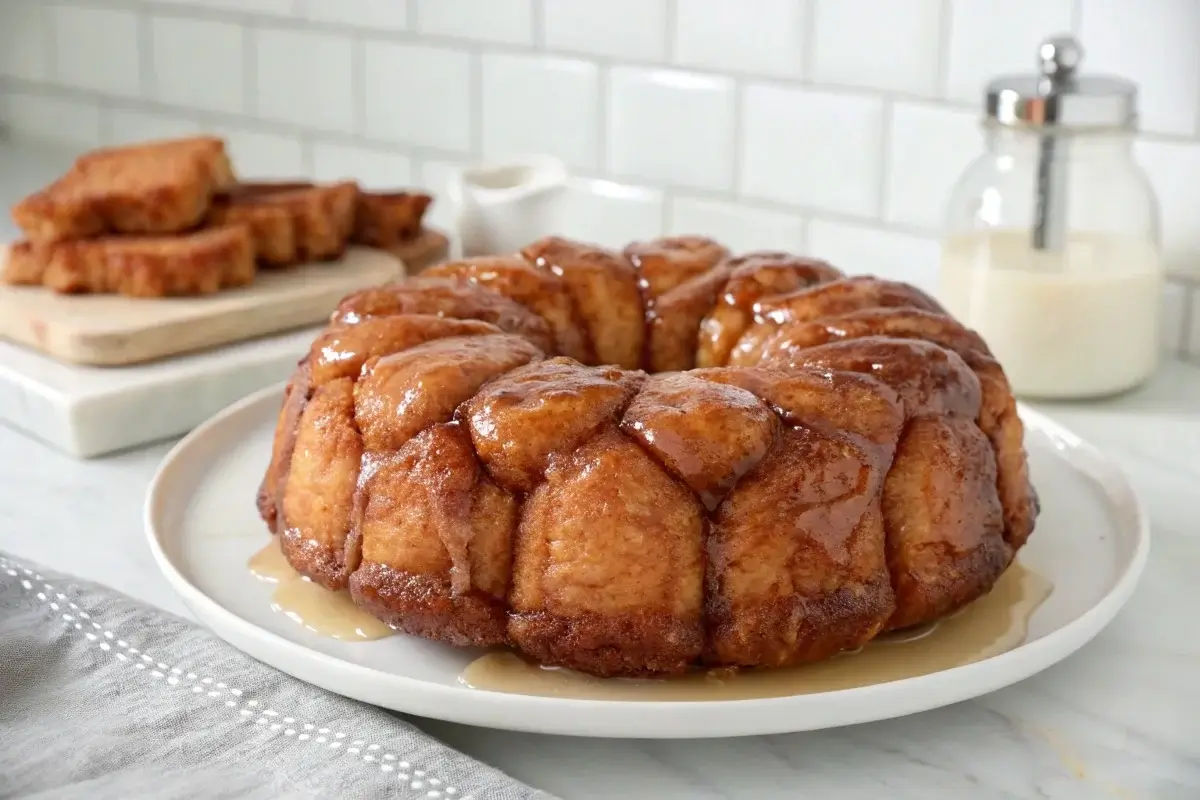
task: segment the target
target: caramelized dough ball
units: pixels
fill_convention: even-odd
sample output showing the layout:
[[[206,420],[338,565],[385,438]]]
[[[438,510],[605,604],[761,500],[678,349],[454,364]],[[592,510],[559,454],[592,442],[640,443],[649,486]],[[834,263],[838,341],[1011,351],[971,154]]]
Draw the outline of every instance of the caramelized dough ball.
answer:
[[[476,452],[495,480],[502,486],[514,491],[531,492],[554,459],[577,448],[604,424],[617,418],[639,387],[644,377],[641,373],[626,373],[614,368],[586,367],[566,358],[556,358],[516,369],[486,385],[465,404],[461,413],[468,425]]]
[[[710,663],[749,666],[779,666],[823,659],[864,644],[882,630],[895,606],[887,568],[879,489],[888,463],[853,443],[846,435],[800,427],[788,431],[756,469],[743,478],[716,511],[708,541],[708,637],[704,659]]]
[[[888,538],[888,560],[896,595],[896,609],[887,627],[898,629],[931,622],[955,610],[989,590],[1009,564],[1014,553],[1003,538],[1003,519],[996,491],[996,468],[990,445],[973,421],[959,417],[919,416],[908,423],[885,483],[882,506]]]
[[[779,430],[778,420],[775,414],[750,392],[735,386],[716,383],[685,373],[651,376],[623,415],[621,427],[624,432],[641,442],[671,473],[695,492],[708,510],[712,510],[743,475],[759,463],[774,442]]]
[[[1041,507],[1038,495],[1029,478],[1028,458],[1024,446],[1024,429],[1013,394],[1002,368],[995,360],[976,351],[964,354],[964,359],[980,379],[983,401],[978,425],[992,443],[997,463],[997,487],[1003,510],[1005,539],[1015,550],[1023,546],[1033,531]]]
[[[873,445],[873,456],[886,461],[891,458],[904,422],[903,408],[895,391],[869,375],[802,367],[790,370],[715,368],[692,371],[691,375],[704,380],[738,386],[754,394],[775,410],[786,425],[821,429],[832,428],[854,436],[863,444]]]
[[[871,375],[890,387],[897,393],[908,418],[921,414],[949,414],[974,419],[978,417],[981,401],[981,390],[977,376],[958,355],[937,345],[922,341],[869,337],[860,340],[835,342],[803,350],[789,349],[764,356],[763,367],[787,370],[808,367],[855,372]]]
[[[519,256],[473,258],[466,261],[448,262],[430,267],[423,271],[422,276],[459,278],[468,280],[509,298],[533,311],[544,319],[550,327],[555,344],[554,354],[570,357],[584,363],[595,363],[595,355],[566,285],[562,279],[550,272],[537,269]]]
[[[565,282],[587,331],[597,364],[618,366],[627,369],[637,369],[641,362],[644,334],[642,302],[634,269],[622,256],[599,247],[552,236],[533,242],[522,251],[523,256],[540,269],[548,270]]]
[[[779,353],[788,363],[860,372],[876,376],[896,390],[905,408],[906,427],[885,487],[884,507],[890,562],[897,595],[897,611],[888,627],[905,627],[934,619],[989,588],[1011,561],[1013,551],[1005,541],[1005,516],[997,496],[996,457],[976,422],[980,415],[983,397],[980,380],[963,359],[951,350],[922,340],[870,337],[803,348],[791,345]],[[930,325],[934,321],[924,316],[912,323]],[[971,335],[945,336],[969,343]],[[804,342],[797,324],[788,327]],[[767,364],[775,363],[775,357],[767,354]]]
[[[434,425],[407,442],[400,450],[373,463],[358,501],[362,565],[350,578],[351,595],[359,606],[401,631],[457,645],[491,646],[505,643],[507,577],[510,569],[511,543],[518,512],[515,498],[492,484],[478,467],[467,433],[456,423]]]
[[[652,372],[661,372],[687,370],[695,366],[697,339],[702,321],[717,304],[719,296],[732,270],[723,264],[664,293],[647,312],[647,343],[646,354],[647,368]]]
[[[357,378],[363,365],[370,359],[402,351],[428,341],[450,337],[498,334],[503,332],[497,327],[488,323],[471,320],[456,320],[427,315],[402,315],[370,318],[353,325],[333,326],[322,332],[316,339],[310,349],[309,359],[312,385],[316,386],[341,377]]]
[[[1032,531],[1038,511],[1038,500],[1029,480],[1023,430],[1011,389],[1000,365],[991,357],[983,338],[950,317],[933,312],[910,308],[876,308],[811,322],[790,321],[784,324],[763,326],[769,333],[760,338],[754,348],[758,358],[785,350],[802,350],[832,341],[848,340],[880,335],[898,339],[921,339],[956,352],[975,373],[981,385],[981,405],[978,424],[994,448],[998,465],[997,486],[1004,510],[1006,540],[1016,547],[1022,546]],[[757,332],[757,326],[743,337],[743,342]]]
[[[823,261],[800,257],[781,252],[755,252],[727,261],[733,270],[719,298],[719,302],[703,320],[696,349],[696,365],[702,367],[725,366],[728,362],[730,353],[754,318],[754,305],[763,297],[789,292],[815,284],[835,280],[842,277],[842,273]]]
[[[474,396],[486,381],[541,357],[541,351],[520,336],[496,335],[441,339],[373,360],[365,365],[354,392],[356,417],[365,448],[372,453],[398,449],[416,434],[435,423],[451,421],[457,407]]]
[[[544,482],[526,499],[514,551],[509,636],[518,647],[544,664],[565,666],[604,676],[682,672],[699,654],[703,645],[704,512],[691,492],[671,478],[638,446],[610,425],[567,457],[551,466]]]
[[[897,307],[914,308],[944,314],[945,310],[935,299],[916,287],[905,283],[886,280],[871,276],[852,276],[763,298],[754,305],[756,319],[780,324],[790,321],[808,321],[870,308],[886,308]]]
[[[973,351],[989,354],[987,346],[981,337],[952,318],[939,313],[915,308],[890,307],[886,308],[870,308],[837,315],[820,317],[812,320],[788,320],[782,323],[768,322],[755,323],[744,335],[731,357],[731,366],[754,366],[767,355],[789,349],[801,350],[834,341],[877,336],[906,339],[924,339],[961,354]]]
[[[257,505],[260,516],[274,534],[282,531],[278,511],[282,498],[283,483],[289,471],[300,415],[308,398],[310,374],[306,359],[300,363],[285,387],[284,398],[277,420],[273,438],[271,457],[257,494]]]
[[[639,275],[639,286],[648,302],[652,302],[662,295],[693,278],[705,273],[730,256],[729,250],[711,238],[692,235],[681,235],[631,243],[622,251]]]
[[[300,417],[282,501],[282,523],[281,546],[286,559],[301,574],[330,589],[344,589],[348,577],[358,565],[358,550],[347,545],[353,499],[362,457],[362,442],[354,422],[353,383],[349,378],[340,378],[317,388]]]
[[[332,324],[353,324],[369,317],[403,314],[421,314],[458,319],[472,319],[491,323],[506,332],[523,336],[545,352],[553,353],[554,345],[548,323],[529,309],[503,295],[462,279],[440,278],[421,276],[404,281],[361,290],[346,297],[340,302],[331,319]]]

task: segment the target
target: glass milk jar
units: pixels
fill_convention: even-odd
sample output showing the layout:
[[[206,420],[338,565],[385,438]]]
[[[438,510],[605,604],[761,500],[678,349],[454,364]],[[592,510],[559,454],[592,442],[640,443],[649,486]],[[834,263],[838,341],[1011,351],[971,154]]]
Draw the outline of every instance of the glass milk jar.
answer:
[[[1155,371],[1159,349],[1158,317],[1163,276],[1157,202],[1145,175],[1131,154],[1137,119],[1137,89],[1133,83],[1116,77],[1083,75],[1079,43],[1063,36],[1040,45],[1038,74],[998,78],[987,87],[984,129],[987,150],[960,177],[949,202],[940,273],[940,298],[951,313],[982,335],[1005,370],[1016,394],[1034,398],[1087,398],[1117,393],[1141,384]]]

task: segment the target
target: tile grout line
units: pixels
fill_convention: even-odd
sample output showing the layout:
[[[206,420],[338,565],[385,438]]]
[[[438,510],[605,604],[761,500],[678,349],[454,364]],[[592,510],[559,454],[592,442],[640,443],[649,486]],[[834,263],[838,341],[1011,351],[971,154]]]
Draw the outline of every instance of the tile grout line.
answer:
[[[610,66],[604,62],[597,66],[597,106],[596,157],[595,162],[600,174],[608,174],[610,165],[608,134],[609,120],[611,113],[611,105],[609,101],[609,94],[611,90],[611,79]]]
[[[877,199],[876,210],[877,219],[881,222],[885,221],[889,211],[888,194],[891,185],[892,145],[893,140],[894,108],[893,101],[884,99],[880,114],[879,159],[879,173],[876,184]]]
[[[939,99],[945,99],[949,94],[949,77],[950,53],[952,38],[953,14],[953,0],[940,0],[939,15],[938,46],[939,50],[936,68],[935,92]]]
[[[231,21],[238,24],[256,23],[282,29],[318,31],[326,34],[349,35],[356,32],[372,40],[418,43],[469,52],[476,51],[482,45],[493,51],[511,53],[529,53],[535,50],[533,46],[501,41],[485,41],[449,35],[423,33],[418,30],[416,2],[409,2],[410,29],[403,31],[372,29],[342,23],[310,20],[294,16],[282,16],[219,8],[162,4],[155,7],[155,15],[189,19]],[[976,111],[976,104],[935,95],[923,95],[888,89],[832,83],[816,83],[807,75],[799,81],[774,75],[713,67],[673,65],[694,74],[710,77],[738,77],[757,82],[812,85],[827,91],[841,94],[891,98],[899,101],[935,103],[951,110]],[[143,0],[89,0],[88,7],[144,11]],[[812,0],[801,0],[805,5],[808,19],[805,49],[806,62],[812,61],[816,9]],[[633,58],[621,60],[621,65],[647,70],[661,69],[665,64],[655,61]],[[597,60],[595,54],[583,51],[554,48],[544,53],[570,58]],[[1200,137],[1169,133],[1151,132],[1155,140],[1197,142]],[[808,63],[804,72],[810,73],[812,64]]]
[[[203,123],[242,126],[249,130],[290,137],[304,143],[301,132],[312,141],[339,143],[369,147],[399,154],[418,162],[427,160],[457,162],[469,161],[471,154],[454,151],[446,151],[398,142],[380,140],[339,131],[309,130],[269,120],[253,119],[225,112],[177,107],[168,104],[125,97],[104,98],[108,110],[139,110],[183,117]],[[866,217],[741,194],[659,183],[636,175],[614,174],[603,169],[580,177],[598,178],[656,190],[673,195],[685,194],[693,197],[735,204],[749,209],[798,215],[806,219],[806,226],[815,218],[838,224],[871,228],[887,232],[927,239],[936,237],[937,232],[932,229],[887,221],[880,217]],[[50,90],[50,95],[96,103],[105,96],[83,90],[34,84],[18,79],[0,78],[0,86],[13,85]],[[1189,287],[1199,284],[1189,273],[1171,272],[1168,277],[1171,282]]]
[[[539,51],[545,49],[545,0],[532,0],[531,11],[531,38],[534,49]]]
[[[351,38],[351,77],[352,127],[355,135],[366,136],[367,103],[366,94],[366,44],[362,37],[354,34]]]
[[[1175,355],[1193,357],[1200,356],[1200,352],[1192,352],[1192,341],[1197,330],[1196,325],[1196,299],[1200,289],[1190,286],[1185,286],[1184,293],[1183,311]]]
[[[675,67],[676,51],[676,32],[678,24],[678,0],[665,0],[664,11],[664,61],[667,66]]]
[[[243,93],[243,106],[247,115],[257,117],[259,113],[257,53],[257,43],[258,29],[253,25],[245,25],[241,27],[242,35],[242,47],[243,67],[242,71]]]
[[[801,70],[798,82],[802,85],[811,85],[813,81],[813,74],[815,70],[815,54],[817,14],[815,4],[816,0],[801,0],[804,4],[802,10]]]
[[[745,88],[742,81],[735,79],[733,83],[733,113],[731,137],[731,153],[732,163],[730,192],[735,196],[739,196],[743,190],[743,185],[745,138]]]
[[[42,58],[42,74],[46,76],[47,80],[57,80],[58,74],[57,64],[58,60],[58,42],[53,17],[53,7],[47,4],[39,3],[36,8],[41,29],[42,39],[45,46]]]
[[[136,38],[138,50],[139,84],[139,96],[146,98],[157,97],[156,64],[155,50],[154,17],[150,14],[138,14],[137,19],[137,34]]]
[[[876,214],[863,216],[811,210],[821,218],[922,237],[932,235],[928,229],[903,223],[893,224],[885,220],[892,153],[891,123],[897,103],[918,104],[954,112],[966,110],[966,105],[943,99],[948,78],[948,42],[952,39],[953,15],[951,0],[934,0],[940,4],[938,78],[934,96],[914,95],[856,87],[820,86],[833,92],[883,98],[879,193]],[[413,36],[370,30],[360,26],[322,23],[239,10],[167,8],[163,16],[181,19],[210,19],[236,20],[244,32],[260,26],[284,29],[316,30],[349,37],[354,40],[447,42],[460,52],[468,52],[473,67],[489,52],[529,52],[529,47],[505,43],[479,43],[448,35],[429,36],[417,35],[418,0],[408,0],[407,17]],[[152,62],[152,47],[145,44],[146,24],[161,13],[163,7],[150,7],[132,0],[89,0],[88,7],[138,8],[139,40],[143,54],[139,61],[140,96],[132,98],[64,87],[99,110],[102,127],[111,124],[113,112],[126,108],[139,108],[142,101],[180,116],[222,116],[250,129],[281,130],[282,122],[254,118],[258,103],[250,104],[252,82],[247,82],[247,118],[157,102],[147,84],[146,69]],[[667,185],[639,176],[608,174],[607,139],[609,109],[605,83],[609,62],[589,53],[571,53],[599,66],[601,77],[597,139],[599,178],[628,181],[663,191],[664,207],[673,206],[677,195],[719,196],[720,200],[749,208],[809,213],[793,204],[761,197],[744,197],[739,194],[742,148],[737,131],[744,123],[741,107],[737,108],[734,117],[732,189],[714,191]],[[376,145],[405,155],[415,161],[428,158],[462,160],[465,154],[394,141],[378,142],[368,137],[359,122],[357,107],[353,132],[312,130],[305,125],[287,127],[287,136],[298,139],[307,151],[316,142],[332,138]],[[709,68],[681,67],[695,73],[734,78],[734,103],[739,104],[745,85],[756,81],[795,86],[796,80]],[[803,52],[803,77],[811,79],[811,63],[815,58],[815,21],[819,11],[814,0],[799,0],[810,23],[805,28]],[[482,86],[473,68],[471,152],[480,155],[484,138],[481,99]],[[544,47],[544,0],[531,0],[534,49]],[[677,0],[665,0],[671,22],[664,28],[669,59],[674,57]],[[1152,133],[1144,137],[1144,141],[1197,143],[1195,136]],[[1071,0],[1072,29],[1079,31],[1083,11],[1082,0]],[[1172,282],[1191,287],[1194,279],[1174,272],[1170,277]],[[644,69],[655,68],[649,63],[620,59],[619,64]],[[1189,294],[1189,322],[1200,323],[1194,319],[1196,301]],[[43,86],[42,81],[17,81],[17,85]],[[356,76],[353,92],[362,92],[362,80]],[[1200,131],[1200,106],[1195,123],[1193,133]],[[45,38],[50,39],[53,26],[46,25]],[[298,13],[305,6],[298,0],[293,4]],[[46,72],[57,75],[57,62]],[[253,58],[247,58],[246,69],[251,71]],[[106,138],[110,132],[107,126],[102,132]]]
[[[468,104],[470,128],[470,144],[471,158],[477,162],[482,161],[484,148],[483,93],[483,55],[482,48],[477,47],[472,49],[469,58]]]

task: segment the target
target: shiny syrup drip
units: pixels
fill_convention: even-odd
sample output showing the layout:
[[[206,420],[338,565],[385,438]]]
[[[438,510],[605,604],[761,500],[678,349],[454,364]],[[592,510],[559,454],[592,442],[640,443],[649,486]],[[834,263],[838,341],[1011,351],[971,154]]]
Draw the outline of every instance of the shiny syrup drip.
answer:
[[[1050,581],[1014,562],[989,593],[961,611],[930,626],[881,636],[860,650],[822,662],[797,667],[757,671],[725,669],[698,671],[677,677],[662,679],[603,679],[566,669],[540,667],[510,652],[492,652],[471,662],[460,676],[459,682],[471,688],[520,694],[604,700],[659,701],[734,700],[777,697],[850,689],[915,677],[957,667],[997,655],[1021,645],[1027,636],[1029,619],[1053,590]]]
[[[379,639],[392,635],[394,631],[384,623],[357,608],[346,591],[333,592],[299,575],[288,563],[283,555],[276,537],[272,537],[272,541],[249,559],[248,568],[259,579],[276,584],[271,600],[272,610],[283,614],[295,622],[318,634],[341,640],[361,641]]]

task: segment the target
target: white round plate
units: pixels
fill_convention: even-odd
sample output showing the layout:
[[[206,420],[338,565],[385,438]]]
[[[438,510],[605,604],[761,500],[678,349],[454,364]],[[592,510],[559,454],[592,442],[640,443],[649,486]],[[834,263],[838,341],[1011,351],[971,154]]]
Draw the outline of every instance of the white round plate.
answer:
[[[414,715],[486,727],[552,734],[636,738],[725,737],[820,729],[896,717],[972,698],[1020,681],[1065,658],[1093,638],[1129,599],[1150,551],[1148,522],[1129,484],[1118,469],[1091,446],[1038,413],[1022,408],[1032,472],[1043,506],[1035,534],[1021,553],[1022,563],[1054,583],[1052,594],[1032,617],[1027,641],[1016,649],[976,663],[928,675],[860,688],[769,699],[653,702],[542,697],[472,689],[458,682],[461,672],[476,654],[402,635],[366,642],[346,642],[317,635],[270,609],[271,586],[254,578],[244,565],[269,539],[255,508],[254,496],[267,462],[282,386],[262,391],[226,409],[182,440],[167,456],[150,486],[145,509],[145,524],[151,549],[162,571],[199,620],[236,648],[297,678],[351,698]]]

